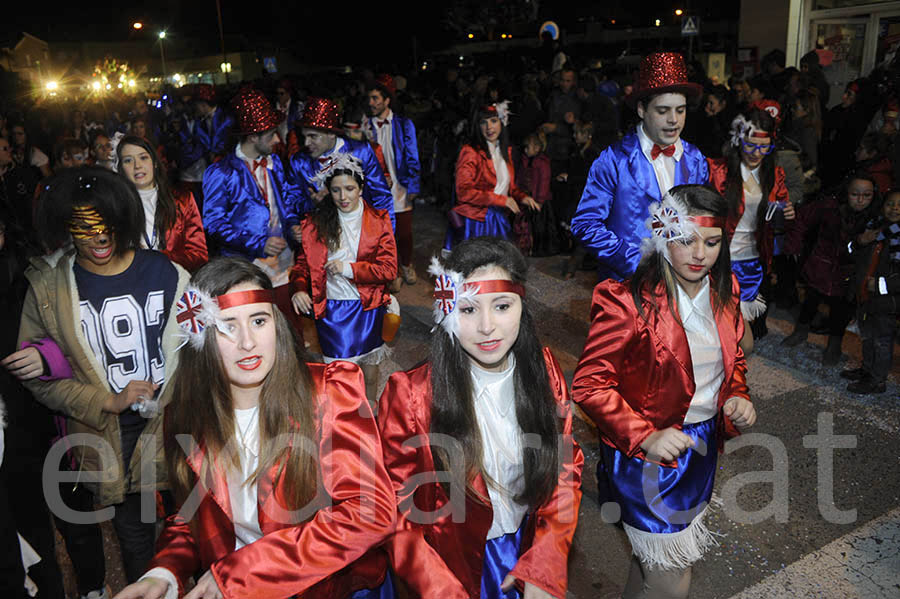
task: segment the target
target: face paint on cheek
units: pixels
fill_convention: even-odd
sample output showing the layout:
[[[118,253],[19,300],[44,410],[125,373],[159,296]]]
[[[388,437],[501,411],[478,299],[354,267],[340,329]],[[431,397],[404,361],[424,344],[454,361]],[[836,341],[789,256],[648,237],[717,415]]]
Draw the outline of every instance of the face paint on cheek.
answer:
[[[112,231],[97,211],[92,207],[74,207],[71,217],[67,224],[69,231],[74,239],[81,240],[86,240],[102,234],[108,234]]]

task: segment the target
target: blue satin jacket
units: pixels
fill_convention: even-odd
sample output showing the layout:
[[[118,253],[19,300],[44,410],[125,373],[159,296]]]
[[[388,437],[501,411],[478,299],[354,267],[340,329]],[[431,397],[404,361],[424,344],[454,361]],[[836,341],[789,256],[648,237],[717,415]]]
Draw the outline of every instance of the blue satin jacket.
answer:
[[[179,167],[187,168],[201,158],[213,155],[223,155],[227,150],[227,144],[234,125],[234,118],[226,113],[222,108],[218,108],[213,115],[210,131],[204,119],[194,119],[193,133],[187,126],[186,118],[183,122],[179,133],[181,145],[181,154],[179,158]]]
[[[649,217],[649,204],[661,200],[658,184],[652,166],[641,150],[637,132],[633,130],[620,141],[604,150],[591,167],[581,200],[571,223],[572,232],[600,261],[598,272],[601,281],[608,278],[622,280],[632,275],[641,259],[640,241],[651,234],[644,224]],[[709,176],[706,159],[695,146],[682,140],[684,152],[681,159],[676,162],[674,184],[706,184]]]
[[[410,119],[393,113],[391,120],[393,153],[397,178],[399,183],[406,189],[408,194],[418,194],[420,190],[420,171],[421,167],[419,159],[415,126]],[[367,118],[368,125],[375,135],[373,139],[377,141],[377,128],[374,118]],[[387,148],[381,148],[387,153]]]
[[[338,152],[349,153],[361,161],[365,176],[365,187],[362,197],[373,207],[388,211],[394,229],[395,223],[393,197],[377,158],[367,141],[357,141],[339,137],[343,143]],[[300,195],[299,212],[301,216],[313,209],[314,205],[307,189],[316,187],[311,181],[335,151],[334,149],[316,160],[304,151],[295,153],[290,159],[291,175],[292,182],[298,189]]]
[[[270,214],[264,198],[253,176],[245,163],[232,152],[221,160],[209,166],[204,173],[203,182],[204,201],[203,208],[203,223],[206,233],[218,243],[223,255],[240,255],[252,260],[258,257],[265,257],[263,249],[269,236],[269,222]],[[275,202],[279,212],[282,229],[286,231],[292,226],[299,224],[301,214],[299,210],[300,202],[299,190],[287,180],[280,159],[274,154],[267,157],[272,161],[273,168],[268,171]],[[291,241],[291,236],[284,232],[282,236]]]

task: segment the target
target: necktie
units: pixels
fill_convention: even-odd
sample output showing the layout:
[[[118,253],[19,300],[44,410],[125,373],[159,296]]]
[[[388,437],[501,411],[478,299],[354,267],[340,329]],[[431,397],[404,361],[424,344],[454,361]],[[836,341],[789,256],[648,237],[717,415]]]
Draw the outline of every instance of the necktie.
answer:
[[[671,144],[665,148],[660,147],[658,144],[654,144],[651,153],[651,160],[655,160],[660,154],[662,154],[668,157],[672,157],[675,152],[675,144]]]

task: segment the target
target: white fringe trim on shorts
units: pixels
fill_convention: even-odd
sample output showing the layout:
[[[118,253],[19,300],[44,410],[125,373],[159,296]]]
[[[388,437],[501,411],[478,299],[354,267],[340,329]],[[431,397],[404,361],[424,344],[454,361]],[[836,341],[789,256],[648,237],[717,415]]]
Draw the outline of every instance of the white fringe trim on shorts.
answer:
[[[721,505],[721,499],[714,496],[707,505],[684,530],[673,533],[652,533],[638,529],[623,523],[625,531],[631,544],[634,555],[645,565],[653,569],[677,570],[686,568],[702,558],[706,551],[719,544],[716,537],[724,535],[710,531],[703,523],[709,509]]]
[[[764,313],[766,308],[766,302],[762,295],[756,295],[758,296],[749,302],[741,301],[741,311],[744,318],[748,323],[753,321]]]

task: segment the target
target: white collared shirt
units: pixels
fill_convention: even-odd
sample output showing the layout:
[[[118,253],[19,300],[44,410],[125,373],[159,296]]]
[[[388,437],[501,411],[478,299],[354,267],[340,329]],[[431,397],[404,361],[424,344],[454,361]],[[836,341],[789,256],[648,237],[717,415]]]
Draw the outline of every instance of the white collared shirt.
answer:
[[[760,257],[756,240],[757,220],[758,212],[762,199],[762,190],[752,194],[743,188],[744,211],[736,227],[730,243],[730,253],[732,260],[746,260]],[[742,181],[746,181],[752,177],[759,188],[759,167],[751,170],[742,162],[740,166],[742,177]]]
[[[682,140],[679,138],[675,143],[675,153],[670,157],[660,154],[656,160],[651,159],[651,154],[654,143],[646,134],[644,131],[642,122],[637,127],[637,134],[642,152],[653,168],[660,192],[660,199],[675,185],[675,169],[676,163],[680,161],[684,152]]]
[[[394,206],[395,212],[400,212],[412,210],[411,204],[407,200],[407,190],[398,182],[392,136],[392,123],[394,116],[392,111],[388,108],[387,113],[384,119],[377,117],[372,117],[371,122],[376,138],[377,143],[381,146],[385,161],[386,166],[390,175],[392,184],[391,190],[394,201]],[[385,121],[384,125],[378,126],[377,121]]]
[[[525,489],[522,446],[523,435],[518,423],[515,408],[515,386],[514,381],[515,357],[510,352],[507,370],[497,373],[486,371],[474,365],[470,367],[473,382],[474,406],[482,441],[483,470],[488,479],[486,483],[493,511],[493,521],[487,535],[487,540],[517,531],[528,509],[527,505],[517,503],[513,498]]]
[[[352,212],[346,213],[338,210],[338,214],[341,230],[340,246],[334,251],[328,250],[327,261],[338,260],[343,261],[343,272],[338,275],[326,274],[326,298],[332,300],[357,300],[361,298],[359,292],[353,281],[353,273],[351,264],[357,261],[358,248],[360,241],[364,207],[363,204],[364,200],[360,198],[358,208]],[[327,197],[321,201],[331,201],[331,197]]]
[[[724,379],[724,363],[717,325],[711,303],[709,278],[707,276],[696,296],[692,298],[678,285],[677,301],[679,314],[686,334],[691,356],[695,391],[684,421],[685,425],[710,419],[716,414],[720,389]]]
[[[510,178],[507,164],[502,154],[499,142],[492,142],[488,141],[488,146],[493,165],[496,173],[496,177],[497,181],[495,185],[494,192],[498,195],[505,196],[509,195]]]
[[[158,195],[158,188],[154,186],[152,189],[138,190],[143,206],[145,221],[145,230],[141,240],[141,248],[156,250],[159,246],[155,224],[155,217]]]

